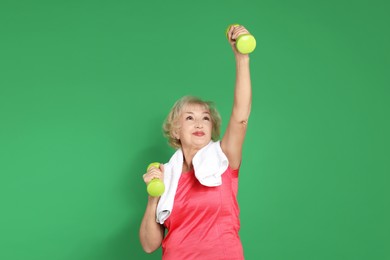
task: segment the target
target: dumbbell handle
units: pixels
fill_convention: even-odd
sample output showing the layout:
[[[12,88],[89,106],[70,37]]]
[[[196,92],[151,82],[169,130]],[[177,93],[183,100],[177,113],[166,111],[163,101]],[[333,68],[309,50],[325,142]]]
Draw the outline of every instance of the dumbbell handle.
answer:
[[[164,192],[165,190],[165,186],[162,180],[158,179],[152,179],[147,185],[147,191],[149,195],[153,197],[157,197],[161,196]],[[152,167],[159,168],[160,164],[161,163],[156,162],[149,164],[149,166],[147,167],[147,171]]]

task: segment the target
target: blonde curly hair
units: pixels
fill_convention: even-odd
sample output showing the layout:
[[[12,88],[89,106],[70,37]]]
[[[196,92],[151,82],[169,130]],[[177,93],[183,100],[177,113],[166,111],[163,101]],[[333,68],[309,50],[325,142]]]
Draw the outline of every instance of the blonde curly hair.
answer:
[[[204,107],[210,114],[212,124],[212,128],[211,139],[216,142],[220,137],[221,116],[217,110],[214,103],[210,101],[205,101],[197,97],[193,96],[184,96],[175,102],[163,124],[163,134],[168,140],[169,145],[174,148],[177,149],[181,148],[181,142],[174,137],[174,131],[180,128],[179,119],[185,107],[189,105],[200,105]]]

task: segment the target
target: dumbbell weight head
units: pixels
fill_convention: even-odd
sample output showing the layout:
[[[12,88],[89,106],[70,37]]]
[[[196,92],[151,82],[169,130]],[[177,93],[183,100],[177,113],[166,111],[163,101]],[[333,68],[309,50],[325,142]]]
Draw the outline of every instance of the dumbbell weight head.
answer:
[[[160,164],[159,162],[152,162],[154,163],[150,163],[147,168],[147,172],[151,167],[159,168]]]
[[[248,54],[252,52],[253,52],[256,47],[256,41],[252,34],[243,34],[239,36],[236,41],[236,47],[239,52],[243,54]]]

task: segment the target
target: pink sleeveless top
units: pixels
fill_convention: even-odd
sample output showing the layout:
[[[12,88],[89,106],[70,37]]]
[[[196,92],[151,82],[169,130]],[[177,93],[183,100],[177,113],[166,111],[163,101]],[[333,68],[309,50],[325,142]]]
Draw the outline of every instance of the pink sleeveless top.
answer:
[[[167,235],[162,242],[163,260],[216,260],[220,259],[227,260],[240,260],[244,259],[242,246],[239,235],[240,224],[239,219],[239,207],[237,203],[238,177],[238,170],[232,170],[229,166],[222,176],[222,185],[217,187],[206,187],[199,183],[195,176],[193,171],[188,172],[181,175],[175,197],[174,205],[171,214],[164,224],[168,231]]]

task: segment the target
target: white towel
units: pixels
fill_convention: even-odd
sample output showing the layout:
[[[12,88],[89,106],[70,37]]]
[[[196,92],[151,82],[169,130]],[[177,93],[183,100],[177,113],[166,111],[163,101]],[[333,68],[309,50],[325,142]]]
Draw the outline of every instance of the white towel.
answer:
[[[228,160],[226,156],[223,152],[220,146],[220,141],[215,142],[211,141],[210,143],[197,152],[192,161],[196,178],[197,178],[202,185],[212,187],[218,186],[222,184],[222,180],[221,176],[226,170],[228,166]],[[181,175],[183,162],[183,154],[181,149],[178,149],[171,158],[168,163],[164,164],[164,176],[165,192],[161,197],[157,206],[156,221],[161,224],[168,218],[172,210],[175,196],[179,180]]]

